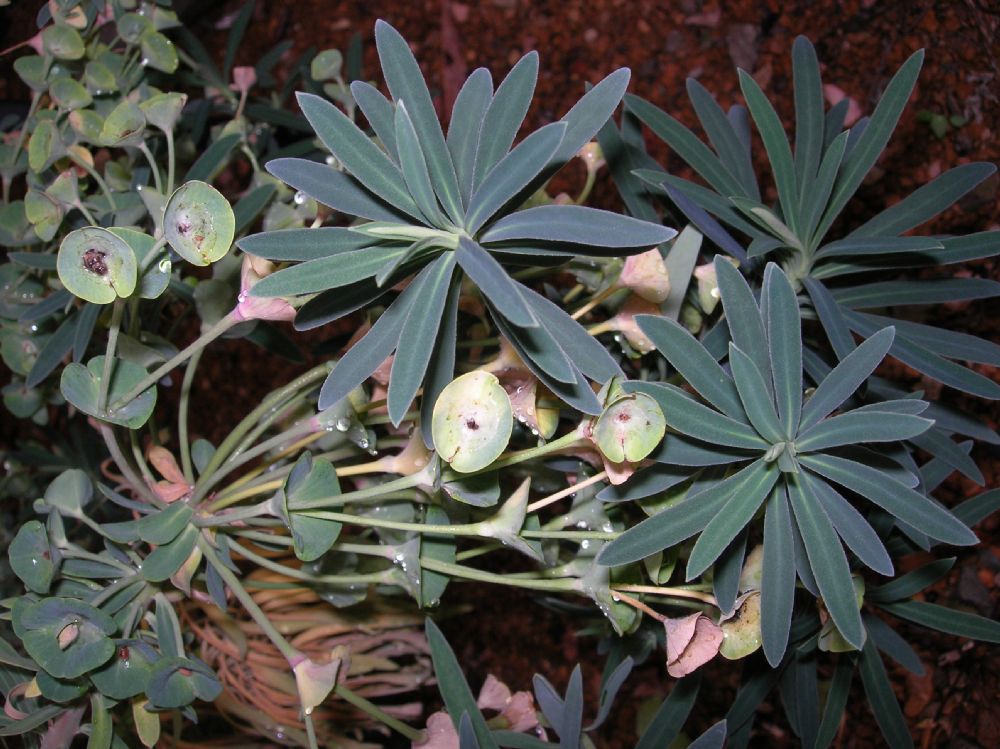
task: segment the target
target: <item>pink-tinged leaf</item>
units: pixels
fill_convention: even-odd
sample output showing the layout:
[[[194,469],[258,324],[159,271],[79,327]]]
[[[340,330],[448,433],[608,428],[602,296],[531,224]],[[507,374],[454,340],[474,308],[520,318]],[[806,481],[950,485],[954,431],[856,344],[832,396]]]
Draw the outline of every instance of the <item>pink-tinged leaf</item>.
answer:
[[[301,654],[295,662],[291,662],[303,710],[310,712],[324,701],[335,686],[340,675],[346,675],[349,669],[348,650],[345,646],[336,646],[329,654],[329,660],[321,663]]]
[[[713,658],[718,652],[724,637],[722,629],[702,613],[694,613],[689,616],[677,619],[665,619],[663,623],[666,635],[667,665],[668,674],[676,678],[686,676]]]
[[[616,284],[619,288],[629,288],[635,294],[649,302],[660,304],[669,296],[671,286],[668,272],[659,249],[654,248],[642,253],[627,257]]]
[[[511,699],[512,694],[508,686],[489,673],[480,691],[477,701],[477,706],[482,710],[489,710],[502,711],[507,705]]]
[[[53,721],[43,736],[38,749],[63,749],[72,745],[74,736],[79,732],[81,720],[85,709],[81,707],[63,712]]]
[[[256,320],[289,321],[294,319],[297,310],[281,297],[255,297],[250,294],[250,290],[262,279],[263,275],[259,273],[260,265],[251,261],[251,256],[247,255],[243,259],[240,291],[234,314],[239,320]]]
[[[446,712],[438,711],[428,717],[424,740],[412,742],[412,749],[460,749],[459,738],[450,716]]]

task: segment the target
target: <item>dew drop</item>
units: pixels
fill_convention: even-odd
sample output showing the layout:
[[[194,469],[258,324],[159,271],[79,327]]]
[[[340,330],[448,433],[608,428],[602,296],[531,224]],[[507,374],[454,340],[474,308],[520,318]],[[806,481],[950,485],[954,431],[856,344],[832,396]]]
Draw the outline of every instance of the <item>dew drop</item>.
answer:
[[[335,166],[336,164],[336,158],[331,155],[326,157],[325,161],[328,166]]]
[[[591,543],[589,539],[585,539],[580,543],[580,547],[582,550],[586,550],[590,548]]]
[[[142,58],[139,65],[143,66],[148,66],[149,62],[148,58]]]
[[[159,262],[158,267],[161,273],[167,273],[171,272],[172,264],[168,258],[164,258]]]
[[[248,297],[247,291],[241,291],[238,296],[238,303],[241,304],[245,303]]]
[[[359,447],[366,450],[368,449],[370,444],[368,439],[366,438],[362,438],[358,443]]]
[[[299,190],[294,195],[293,200],[297,205],[301,205],[305,203],[307,199],[306,195],[303,191]]]
[[[351,423],[349,419],[345,417],[339,417],[336,422],[336,429],[341,432],[347,432],[350,427]]]

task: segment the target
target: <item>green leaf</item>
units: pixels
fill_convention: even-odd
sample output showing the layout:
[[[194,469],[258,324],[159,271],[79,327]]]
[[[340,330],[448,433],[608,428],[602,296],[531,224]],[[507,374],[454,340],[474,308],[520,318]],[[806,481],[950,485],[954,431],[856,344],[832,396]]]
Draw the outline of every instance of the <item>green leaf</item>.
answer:
[[[891,514],[915,528],[938,540],[955,545],[970,545],[978,542],[975,534],[952,514],[925,496],[907,487],[884,472],[854,461],[830,455],[806,455],[799,458],[802,464],[823,476],[865,497]]]
[[[774,488],[767,503],[764,520],[763,555],[761,578],[761,632],[764,652],[769,664],[777,668],[784,656],[787,646],[795,593],[795,569],[792,522],[785,487],[781,485]]]
[[[684,541],[702,530],[731,498],[743,491],[745,485],[751,482],[757,483],[765,476],[774,476],[775,472],[767,471],[764,460],[759,460],[724,480],[718,482],[699,492],[689,495],[681,502],[668,508],[630,528],[602,549],[597,558],[598,563],[605,566],[619,566],[635,562]]]
[[[456,541],[454,537],[448,536],[434,536],[426,534],[422,536],[420,554],[421,558],[453,564],[456,560]],[[438,604],[450,580],[449,576],[442,573],[432,571],[421,567],[420,602],[421,607],[430,607]],[[446,525],[450,522],[447,514],[442,508],[435,506],[428,506],[425,516],[424,522],[430,525]]]
[[[108,636],[115,631],[116,626],[112,619],[104,613],[81,601],[69,598],[47,598],[26,607],[20,617],[20,625],[23,630],[22,641],[27,652],[40,666],[53,677],[61,679],[74,679],[101,665],[110,658],[114,651],[114,644]]]
[[[762,306],[766,306],[767,314],[768,347],[770,364],[773,377],[778,413],[786,436],[790,439],[794,437],[799,428],[802,403],[802,349],[800,316],[795,293],[787,277],[773,262],[766,267],[762,293]]]
[[[118,298],[128,297],[134,292],[137,281],[137,259],[129,244],[108,230],[97,227],[85,227],[71,232],[64,237],[60,245],[57,258],[59,279],[68,290],[76,296],[96,304],[107,304]]]
[[[828,517],[816,498],[800,480],[789,478],[787,482],[789,497],[797,526],[801,534],[808,558],[825,605],[839,632],[850,644],[859,649],[863,646],[865,638],[856,595],[849,566],[842,546]]]
[[[142,562],[142,574],[145,579],[151,582],[163,582],[169,578],[182,567],[194,550],[199,533],[198,529],[188,524],[176,538],[168,543],[158,546]]]
[[[907,725],[894,693],[880,656],[873,642],[869,638],[864,645],[859,662],[861,679],[872,712],[889,746],[901,749],[913,746],[913,742]]]
[[[453,651],[436,624],[429,617],[426,621],[426,634],[439,690],[447,711],[454,723],[464,712],[472,722],[473,729],[482,749],[497,749],[497,745],[478,707]]]
[[[799,225],[798,206],[798,188],[795,168],[788,139],[779,117],[768,99],[754,79],[746,71],[740,70],[739,75],[741,89],[747,102],[748,107],[763,141],[772,170],[784,220],[796,233]]]
[[[731,378],[699,342],[679,323],[661,316],[637,315],[634,319],[642,332],[651,340],[658,350],[668,361],[700,395],[730,418],[741,421],[745,419],[745,413],[736,388]]]
[[[146,692],[152,705],[162,709],[179,708],[190,704],[196,699],[212,701],[222,692],[222,685],[210,668],[200,661],[181,657],[168,657],[159,659],[154,666]]]
[[[721,195],[741,195],[743,191],[738,180],[704,143],[699,140],[691,131],[674,118],[645,100],[633,95],[625,95],[625,107],[635,115],[713,187]]]
[[[400,332],[412,305],[416,299],[411,285],[386,309],[370,329],[340,360],[325,380],[320,392],[318,408],[324,410],[333,406],[366,380],[397,346]]]
[[[821,722],[818,727],[813,749],[826,749],[833,741],[840,730],[854,672],[854,664],[851,659],[843,657],[838,659],[828,688]]]
[[[38,387],[62,362],[74,345],[80,320],[80,313],[71,313],[60,324],[55,333],[51,335],[39,351],[25,379],[25,387],[29,389]],[[25,338],[21,340],[23,346],[30,346],[29,339]],[[86,305],[100,310],[102,306],[96,305]]]
[[[873,283],[841,289],[832,290],[833,297],[840,305],[849,308],[883,307],[901,305],[920,305],[991,298],[1000,295],[1000,283],[988,279],[974,278],[954,278],[928,281],[890,281]]]
[[[427,266],[414,280],[411,285],[419,287],[412,292],[421,303],[412,305],[400,331],[397,353],[393,360],[388,391],[387,405],[390,418],[395,427],[401,423],[423,380],[432,354],[440,325],[456,260],[454,253],[445,253]]]
[[[750,471],[737,494],[732,496],[705,527],[694,547],[689,557],[686,570],[687,580],[691,580],[703,573],[721,554],[751,520],[773,489],[781,472],[770,468],[767,463],[758,462],[751,465],[758,466],[754,471]]]
[[[885,328],[870,336],[848,355],[827,375],[804,405],[799,428],[800,432],[805,432],[820,422],[841,405],[865,382],[885,356],[892,344],[895,334],[895,328]]]
[[[1000,509],[1000,489],[995,489],[977,495],[963,502],[953,509],[953,514],[970,527],[976,525],[990,515]]]
[[[157,657],[148,644],[135,640],[116,640],[115,645],[115,653],[108,663],[89,675],[96,687],[105,695],[115,700],[129,699],[144,692],[151,675],[151,666]]]
[[[725,113],[705,87],[692,77],[686,80],[686,90],[701,124],[722,163],[729,165],[742,187],[740,195],[758,200],[761,198],[749,151],[744,148],[736,132]]]
[[[888,85],[864,131],[845,159],[828,205],[813,236],[823,237],[847,202],[857,190],[865,176],[873,166],[886,145],[911,93],[922,65],[924,53],[920,50],[913,54],[898,71]]]
[[[402,101],[412,117],[414,127],[424,154],[434,189],[451,221],[458,226],[462,216],[462,205],[455,170],[426,84],[408,44],[394,28],[382,20],[377,20],[375,26],[375,40],[385,79],[394,102]]]
[[[86,749],[110,749],[114,731],[112,722],[111,713],[103,695],[95,693],[91,695],[91,730]]]
[[[640,392],[618,398],[606,407],[594,425],[592,438],[603,456],[615,463],[629,462],[637,463],[646,458],[663,438],[665,430],[665,421],[658,405],[652,397]]]
[[[950,557],[935,560],[890,581],[882,585],[871,588],[866,594],[867,600],[880,604],[892,602],[910,598],[944,578],[954,565],[956,558]]]
[[[382,266],[408,251],[406,246],[390,244],[382,246],[366,247],[304,262],[282,269],[263,278],[251,288],[251,295],[257,297],[287,297],[340,288],[351,285],[375,275]]]
[[[321,140],[346,169],[369,190],[392,206],[418,221],[422,221],[422,214],[407,190],[402,172],[355,124],[334,105],[318,96],[299,92],[298,99],[300,107]]]
[[[800,193],[799,198],[800,209],[805,204],[808,191],[807,185],[811,191],[823,155],[824,125],[824,101],[819,64],[814,47],[807,37],[799,35],[794,41],[792,53],[795,111],[795,174]]]
[[[235,223],[235,232],[239,234],[251,225],[265,207],[271,200],[277,192],[276,186],[272,184],[265,184],[255,188],[242,197],[233,207]]]
[[[189,169],[185,176],[185,180],[194,180],[210,182],[228,161],[230,153],[241,142],[241,134],[233,133],[224,136],[213,142],[208,147],[196,160]]]
[[[39,520],[29,520],[19,528],[8,549],[8,560],[12,570],[30,591],[43,595],[48,593],[56,571],[56,562],[46,529]]]
[[[711,444],[760,451],[766,450],[770,445],[746,424],[727,417],[699,403],[681,389],[670,385],[657,383],[644,390],[654,397],[658,402],[669,426],[682,433]]]
[[[528,110],[533,94],[538,73],[538,55],[533,50],[518,61],[498,87],[482,118],[477,147],[472,188],[477,188],[490,171],[508,152]],[[489,136],[483,139],[482,133]]]
[[[140,44],[144,62],[150,68],[170,74],[174,73],[177,69],[179,62],[177,51],[172,41],[162,33],[150,30],[143,34],[140,40]]]
[[[104,355],[90,359],[86,367],[77,363],[68,364],[61,374],[60,389],[65,399],[82,412],[101,420],[135,429],[141,427],[149,418],[155,406],[156,398],[156,387],[151,386],[133,400],[112,412],[100,412],[97,406],[104,366]],[[108,402],[113,403],[125,395],[144,379],[147,370],[129,360],[115,360],[108,395]]]
[[[876,404],[869,410],[847,412],[825,420],[796,437],[795,445],[802,452],[812,452],[842,446],[870,442],[887,442],[908,439],[923,433],[933,425],[934,421],[911,415],[879,411]]]
[[[474,241],[463,236],[454,255],[463,270],[505,317],[520,328],[536,328],[539,323],[532,310],[525,300],[521,290],[521,285],[510,277],[506,271],[487,251]]]
[[[729,359],[737,389],[750,422],[759,435],[772,444],[780,443],[787,440],[762,375],[751,359],[734,344],[730,341],[729,348],[730,352]]]
[[[320,227],[315,229],[289,229],[249,235],[238,240],[237,245],[246,253],[276,261],[307,261],[360,249],[378,243],[375,239],[353,231],[346,227]]]
[[[635,749],[660,749],[671,746],[680,734],[682,727],[693,707],[698,693],[701,680],[700,671],[676,681],[667,698],[662,702],[637,743]]]
[[[477,68],[466,80],[456,96],[453,106],[446,141],[455,169],[463,204],[467,206],[472,193],[477,149],[479,145],[484,117],[492,99],[492,76],[487,68]]]
[[[505,205],[517,196],[542,170],[555,154],[566,133],[566,123],[556,122],[546,126],[531,134],[498,162],[482,180],[472,195],[465,220],[465,228],[470,234],[474,234]]]
[[[939,631],[984,642],[1000,643],[1000,622],[977,615],[922,601],[902,601],[882,604],[882,608],[893,615]]]
[[[991,163],[980,162],[960,165],[941,174],[932,181],[918,189],[851,232],[849,237],[870,237],[899,235],[922,224],[939,214],[996,172],[997,166]]]
[[[186,528],[194,514],[191,506],[185,502],[180,501],[169,504],[163,511],[154,512],[139,519],[136,525],[136,530],[140,538],[149,543],[158,545],[165,544],[173,540]]]
[[[943,249],[943,244],[937,239],[926,237],[891,237],[874,236],[870,237],[850,237],[826,244],[813,256],[816,261],[829,257],[840,257],[865,256],[900,253],[920,253],[930,250]]]
[[[814,234],[831,194],[843,160],[849,135],[845,132],[838,135],[826,148],[816,177],[800,184],[801,195],[801,235],[813,246],[822,239]]]
[[[459,302],[462,282],[461,274],[453,274],[451,284],[447,292],[447,299],[438,336],[425,379],[420,408],[420,426],[425,444],[428,448],[433,449],[432,424],[433,408],[440,394],[454,376],[455,366]]]
[[[165,206],[163,220],[164,236],[172,248],[187,261],[198,266],[206,266],[219,260],[231,250],[235,231],[235,218],[230,204],[220,192],[206,182],[188,181],[171,194]]]
[[[769,395],[773,396],[772,374],[767,346],[767,339],[760,310],[749,286],[740,272],[721,256],[716,256],[714,263],[722,304],[732,340],[739,348],[751,358],[763,377]]]
[[[394,121],[394,131],[399,153],[400,166],[408,189],[425,219],[426,223],[439,227],[444,225],[444,219],[438,206],[424,154],[416,131],[404,103],[400,102],[395,108]]]
[[[818,479],[810,474],[804,473],[804,481],[823,508],[838,534],[851,551],[866,565],[880,574],[890,576],[894,573],[893,564],[879,536],[864,517],[842,496],[826,482]]]
[[[340,494],[340,487],[336,471],[330,461],[314,458],[306,451],[295,463],[282,489],[274,500],[278,512],[292,533],[294,553],[301,561],[310,562],[319,558],[329,550],[337,540],[342,527],[340,522],[293,512],[295,507],[307,506],[312,501]]]
[[[566,133],[556,153],[548,166],[558,168],[575,156],[588,142],[592,140],[603,125],[609,120],[624,96],[630,77],[630,71],[626,68],[620,68],[611,73],[587,91],[560,120],[567,125]]]
[[[508,395],[495,376],[480,369],[457,377],[443,389],[435,402],[432,418],[432,433],[434,447],[440,457],[456,471],[463,473],[476,472],[490,465],[506,449],[513,427],[513,413]]]
[[[538,240],[556,242],[570,242],[602,248],[647,248],[672,239],[678,233],[673,229],[602,210],[572,205],[547,205],[522,210],[501,218],[481,235],[480,242],[487,243],[514,240]]]
[[[895,326],[898,335],[916,345],[934,352],[939,356],[992,365],[1000,367],[1000,345],[979,337],[907,320],[902,320],[864,313],[848,313],[848,317],[854,320],[863,320],[876,327],[890,325]]]
[[[350,85],[350,90],[354,100],[365,117],[375,134],[382,143],[389,155],[395,162],[399,163],[399,153],[395,128],[395,115],[393,103],[388,100],[373,86],[365,81],[355,80]]]

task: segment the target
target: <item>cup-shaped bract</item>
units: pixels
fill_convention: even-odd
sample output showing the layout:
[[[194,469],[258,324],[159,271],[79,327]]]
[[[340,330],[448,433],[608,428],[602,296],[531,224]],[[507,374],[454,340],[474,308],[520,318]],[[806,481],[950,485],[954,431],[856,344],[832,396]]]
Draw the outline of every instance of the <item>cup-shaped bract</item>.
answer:
[[[128,243],[106,229],[95,227],[85,227],[69,233],[63,240],[57,255],[57,268],[59,277],[64,286],[74,295],[92,303],[103,304],[132,295],[137,282],[137,263],[135,255]]]
[[[618,399],[605,408],[594,427],[593,438],[603,455],[614,463],[640,461],[650,454],[663,438],[666,425],[662,410],[653,398],[643,393],[634,393]]]
[[[206,183],[194,180],[181,185],[170,197],[165,207],[163,231],[168,243],[181,257],[195,265],[206,266],[224,257],[232,245],[235,232],[235,219],[231,206],[218,190]]]
[[[432,435],[435,448],[442,459],[458,472],[467,473],[485,468],[503,452],[510,438],[513,425],[513,415],[509,397],[494,375],[481,371],[474,371],[456,378],[443,389],[434,406],[432,421]]]

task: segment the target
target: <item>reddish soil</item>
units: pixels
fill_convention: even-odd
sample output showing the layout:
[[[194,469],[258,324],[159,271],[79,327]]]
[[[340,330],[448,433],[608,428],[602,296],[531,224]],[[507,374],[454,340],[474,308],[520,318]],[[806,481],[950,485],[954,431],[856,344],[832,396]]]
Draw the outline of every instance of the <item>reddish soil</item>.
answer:
[[[623,65],[633,68],[632,89],[694,127],[696,121],[684,91],[685,77],[696,76],[726,106],[739,100],[735,66],[746,68],[775,100],[784,122],[792,121],[790,50],[795,35],[806,34],[816,43],[827,83],[835,83],[868,114],[894,70],[917,48],[927,48],[927,57],[917,90],[884,157],[849,209],[848,223],[858,223],[946,169],[970,161],[1000,162],[1000,9],[993,0],[969,0],[941,3],[930,0],[758,1],[641,0],[432,2],[301,0],[286,3],[261,0],[237,62],[247,64],[281,40],[292,39],[294,57],[309,48],[345,47],[355,31],[364,38],[366,74],[376,78],[377,65],[372,34],[374,18],[386,18],[410,40],[444,112],[465,73],[483,64],[499,79],[521,54],[536,48],[542,57],[536,102],[527,118],[533,127],[557,118],[580,96],[584,86]],[[529,689],[531,673],[540,672],[563,687],[574,662],[584,662],[590,714],[594,711],[601,662],[592,640],[575,637],[572,620],[536,604],[529,595],[478,585],[453,589],[453,600],[474,606],[474,613],[442,623],[475,687],[491,671],[515,689]],[[1000,650],[899,623],[899,631],[919,648],[928,672],[921,680],[889,666],[918,746],[995,747],[1000,728],[996,697],[1000,692]],[[952,574],[927,598],[995,618],[1000,594],[1000,523],[993,517],[980,526],[981,546],[961,552]],[[671,683],[656,655],[632,676],[607,727],[594,737],[600,746],[629,747],[634,744],[634,698],[666,694]],[[997,227],[1000,216],[996,176],[929,226],[932,231],[960,233]],[[203,388],[203,406],[193,413],[235,414],[289,371],[282,365],[261,364],[233,393],[228,387],[222,404]],[[708,669],[705,692],[691,722],[698,732],[722,716],[734,691],[734,669],[716,664]],[[1000,308],[996,300],[951,306],[941,311],[943,325],[997,340]],[[204,358],[202,382],[227,382],[227,374],[263,361],[247,343],[230,343]],[[837,747],[874,747],[882,743],[858,684]],[[223,44],[227,31],[212,27],[238,7],[238,2],[200,4],[192,24],[201,38]],[[782,746],[795,744],[774,700],[759,719],[754,746]],[[1000,408],[945,390],[939,397],[998,426]],[[937,137],[916,115],[922,111],[965,117],[968,123]],[[12,11],[4,45],[34,32],[23,2]],[[978,445],[974,451],[991,487],[998,484],[1000,452]],[[981,491],[963,479],[953,479],[944,490],[946,502]],[[963,272],[982,277],[1000,278],[1000,261],[970,263]],[[649,141],[652,153],[682,175],[685,169],[657,142]],[[598,204],[615,207],[614,189],[603,180],[594,195]],[[885,373],[914,384],[920,377],[900,365],[890,365]],[[24,93],[0,76],[0,99],[19,97]],[[936,397],[940,389],[927,382],[919,384]]]

